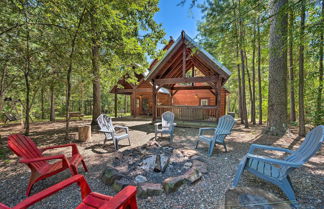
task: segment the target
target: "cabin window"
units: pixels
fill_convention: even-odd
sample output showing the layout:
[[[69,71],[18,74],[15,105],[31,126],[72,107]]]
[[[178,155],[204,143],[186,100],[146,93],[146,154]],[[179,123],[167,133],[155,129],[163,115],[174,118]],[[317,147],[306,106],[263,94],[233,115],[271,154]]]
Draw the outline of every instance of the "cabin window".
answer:
[[[209,104],[209,100],[207,99],[200,99],[200,105],[203,106],[208,106]]]

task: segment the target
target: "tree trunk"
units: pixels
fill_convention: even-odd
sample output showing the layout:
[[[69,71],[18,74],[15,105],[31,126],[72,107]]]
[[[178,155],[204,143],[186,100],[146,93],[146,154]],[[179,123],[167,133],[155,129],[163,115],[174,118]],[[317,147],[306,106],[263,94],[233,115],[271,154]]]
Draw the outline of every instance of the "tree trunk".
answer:
[[[289,66],[290,84],[290,121],[294,122],[295,120],[296,122],[296,117],[295,100],[294,81],[294,75],[293,52],[293,32],[294,26],[293,28],[294,17],[292,9],[290,12],[289,19]]]
[[[25,135],[29,135],[30,129],[30,120],[29,122],[30,116],[30,89],[29,74],[31,69],[30,62],[31,61],[30,56],[30,36],[28,24],[28,18],[27,11],[25,11],[26,30],[27,33],[26,38],[26,68],[24,72],[25,83],[26,87],[26,95],[25,120]]]
[[[301,0],[301,14],[300,31],[299,60],[299,136],[305,136],[306,131],[305,128],[304,108],[304,40],[305,20],[305,1]]]
[[[324,123],[324,113],[322,107],[323,104],[322,99],[323,81],[323,44],[320,44],[319,55],[320,59],[319,60],[319,84],[317,97],[316,106],[316,110],[315,123],[316,125],[320,125]],[[323,23],[324,21],[324,0],[322,0],[322,16],[321,18]],[[320,43],[324,43],[323,34],[323,30],[321,30],[320,35]]]
[[[272,8],[270,13],[272,16],[270,20],[271,21],[270,30],[269,53],[269,84],[268,113],[268,129],[270,134],[276,135],[280,135],[284,134],[287,128],[287,51],[286,47],[287,39],[287,12],[285,9],[287,5],[288,1],[286,0],[272,0],[270,8]]]
[[[249,127],[248,122],[247,111],[246,102],[245,83],[245,70],[244,51],[244,25],[241,17],[241,13],[240,8],[241,10],[240,4],[240,0],[239,1],[239,9],[238,7],[239,13],[239,18],[240,16],[239,25],[239,39],[240,49],[242,72],[242,108],[243,116],[242,120],[244,121],[245,127],[246,128],[248,128]]]
[[[251,82],[251,78],[248,66],[248,62],[246,52],[244,52],[245,61],[246,65],[246,70],[248,79],[249,93],[250,97],[250,101],[251,105],[250,106],[251,110],[250,108],[251,112],[251,123],[252,121],[252,104],[254,103],[253,98],[253,94]]]
[[[99,48],[100,48],[98,40],[96,38],[96,25],[95,18],[94,16],[96,12],[94,8],[91,18],[91,25],[93,34],[92,41],[92,58],[93,78],[94,76],[93,83],[93,106],[92,121],[91,125],[96,125],[97,123],[96,119],[98,118],[101,113],[101,95],[100,78],[99,57]]]
[[[253,32],[253,38],[252,51],[253,49],[252,56],[252,95],[251,112],[251,120],[252,124],[256,125],[256,118],[255,101],[256,96],[255,93],[255,89],[256,91],[255,84],[255,56],[256,48],[255,44],[256,40],[256,33],[255,24],[256,24],[254,21]]]
[[[44,87],[42,87],[41,90],[41,119],[45,119],[45,115],[44,104]]]
[[[240,52],[241,56],[242,75],[242,105],[243,115],[243,119],[245,127],[246,128],[248,128],[249,127],[248,122],[247,110],[246,101],[245,83],[245,65],[244,56],[244,52],[241,48]]]
[[[84,8],[79,20],[76,31],[74,32],[73,37],[71,43],[71,50],[69,58],[69,66],[67,72],[67,83],[66,102],[66,116],[65,114],[66,119],[65,138],[66,139],[70,138],[69,137],[69,114],[70,106],[71,88],[71,76],[73,68],[73,61],[75,50],[76,41],[83,18],[86,10],[86,8]]]
[[[66,112],[65,116],[66,120],[65,139],[68,139],[69,137],[69,123],[70,117],[69,119],[70,106],[71,88],[71,75],[73,68],[73,62],[72,62],[74,51],[74,45],[73,43],[70,56],[69,67],[67,73],[67,82],[66,99]]]
[[[238,74],[238,87],[239,103],[239,113],[241,120],[241,124],[245,124],[244,123],[243,117],[244,119],[243,112],[243,107],[242,102],[243,104],[242,97],[242,89],[241,72],[240,65],[238,62],[237,66]],[[237,59],[239,60],[240,57],[239,52],[239,47],[237,47]]]
[[[259,125],[262,125],[262,94],[261,77],[261,43],[260,26],[260,18],[258,21],[258,26],[257,30],[258,36],[258,85],[259,103]]]
[[[26,99],[25,116],[25,132],[24,134],[28,136],[30,131],[30,100],[30,88],[29,75],[28,71],[24,73],[26,89]],[[29,62],[27,62],[28,67],[29,66]]]
[[[55,121],[55,104],[54,89],[54,85],[51,85],[50,88],[50,121]]]
[[[244,123],[243,118],[244,118],[243,116],[242,99],[242,91],[241,74],[240,63],[237,64],[238,76],[238,84],[239,106],[239,113],[241,121],[241,125],[242,124]],[[239,48],[240,46],[239,31],[237,22],[235,22],[235,26],[236,44],[236,57],[238,61],[240,58],[240,52]],[[234,16],[236,16],[236,10],[234,7],[233,13],[234,11]]]

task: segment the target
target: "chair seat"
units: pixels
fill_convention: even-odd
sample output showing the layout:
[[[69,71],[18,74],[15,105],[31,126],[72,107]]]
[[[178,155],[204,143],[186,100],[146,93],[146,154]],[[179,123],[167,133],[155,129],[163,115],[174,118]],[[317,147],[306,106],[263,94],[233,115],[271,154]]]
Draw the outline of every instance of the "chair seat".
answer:
[[[127,134],[122,134],[120,135],[115,135],[115,137],[118,141],[119,140],[123,139],[128,138],[129,135]]]
[[[77,206],[76,209],[95,209],[101,207],[103,204],[112,199],[112,197],[98,193],[94,192],[91,192],[87,197],[83,199],[82,203]]]
[[[59,161],[52,164],[48,164],[48,165],[43,167],[40,171],[43,175],[46,174],[52,173],[59,170],[67,168],[65,167],[64,167],[61,160],[59,160]],[[82,158],[80,154],[76,154],[71,157],[69,157],[67,158],[70,164],[76,166],[81,162]]]
[[[208,142],[208,143],[214,141],[215,139],[216,144],[218,141],[218,143],[222,143],[223,142],[217,139],[218,138],[214,139],[213,137],[214,136],[210,136],[202,135],[198,137],[200,138],[199,139],[203,141]]]
[[[257,172],[267,176],[270,177],[275,178],[279,178],[280,176],[280,168],[278,167],[276,167],[271,164],[255,159],[248,159],[247,166],[248,168],[253,170]]]
[[[158,133],[167,134],[171,133],[171,129],[167,128],[163,128],[161,129],[160,128],[156,129],[157,134]]]

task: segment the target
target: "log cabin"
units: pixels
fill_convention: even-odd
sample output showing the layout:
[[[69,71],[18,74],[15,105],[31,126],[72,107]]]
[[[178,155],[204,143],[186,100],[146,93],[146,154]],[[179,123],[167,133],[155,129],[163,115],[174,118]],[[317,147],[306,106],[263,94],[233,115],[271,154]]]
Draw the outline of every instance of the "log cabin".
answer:
[[[211,55],[190,38],[183,30],[180,37],[175,41],[171,38],[168,44],[164,47],[165,53],[163,57],[159,60],[154,60],[149,67],[147,75],[141,74],[137,75],[138,84],[134,85],[129,83],[124,79],[119,80],[117,85],[112,88],[110,92],[115,94],[115,101],[117,98],[117,94],[123,94],[130,95],[131,99],[131,113],[134,117],[142,115],[151,116],[154,122],[164,111],[170,111],[174,113],[176,120],[214,121],[226,113],[226,98],[229,93],[224,87],[224,85],[231,75],[230,71]],[[115,113],[117,108],[115,105]]]

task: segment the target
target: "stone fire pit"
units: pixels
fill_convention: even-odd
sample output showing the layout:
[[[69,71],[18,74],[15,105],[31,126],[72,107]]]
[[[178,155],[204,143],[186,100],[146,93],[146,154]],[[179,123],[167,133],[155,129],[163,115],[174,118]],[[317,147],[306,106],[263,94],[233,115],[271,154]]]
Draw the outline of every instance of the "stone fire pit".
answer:
[[[208,172],[207,169],[207,164],[201,160],[197,151],[193,150],[180,148],[170,144],[162,147],[157,141],[151,141],[143,146],[122,152],[117,152],[111,166],[106,167],[101,177],[102,181],[106,184],[111,186],[117,193],[119,191],[128,185],[136,185],[138,188],[138,197],[145,198],[149,196],[160,195],[164,192],[168,194],[176,191],[181,185],[194,183],[201,179],[202,175]]]

